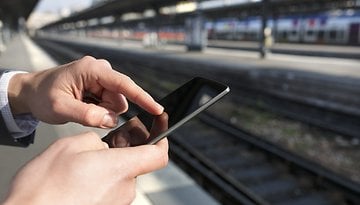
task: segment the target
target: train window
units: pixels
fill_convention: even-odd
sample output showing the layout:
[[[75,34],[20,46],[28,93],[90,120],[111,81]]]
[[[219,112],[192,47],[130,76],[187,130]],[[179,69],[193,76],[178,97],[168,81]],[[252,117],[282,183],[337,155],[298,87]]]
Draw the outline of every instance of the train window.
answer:
[[[338,35],[338,39],[340,40],[344,40],[345,36],[344,31],[343,30],[339,30]]]
[[[336,30],[330,30],[329,34],[329,38],[332,40],[336,39],[336,32],[337,34]]]
[[[306,36],[313,36],[315,32],[312,30],[308,30],[306,34],[308,35]]]
[[[257,37],[255,32],[253,32],[249,31],[247,34],[247,39],[251,40],[255,40],[256,38]]]
[[[324,30],[319,30],[318,33],[318,38],[319,40],[323,40],[325,36],[325,34]]]
[[[298,31],[296,30],[294,30],[290,33],[294,36],[298,34]]]
[[[287,40],[288,36],[288,33],[287,32],[283,32],[283,39]]]
[[[245,33],[243,31],[239,31],[235,34],[237,35],[237,40],[243,40],[245,37]]]
[[[254,36],[253,32],[249,32],[248,35],[248,39],[254,40],[252,39],[254,38],[253,34]]]
[[[286,31],[282,31],[278,33],[278,36],[280,40],[286,40],[287,38],[287,32]]]

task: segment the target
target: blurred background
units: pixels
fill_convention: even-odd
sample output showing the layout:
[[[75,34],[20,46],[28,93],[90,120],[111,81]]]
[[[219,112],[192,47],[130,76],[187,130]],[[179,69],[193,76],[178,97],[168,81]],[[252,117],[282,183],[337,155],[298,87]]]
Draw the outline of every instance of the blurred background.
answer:
[[[128,75],[154,96],[159,99],[186,81],[196,76],[206,77],[230,85],[231,93],[204,113],[185,125],[169,137],[171,162],[168,168],[138,178],[138,195],[135,204],[360,204],[360,0],[149,0],[80,0],[76,1],[26,0],[0,0],[0,67],[33,72],[63,64],[87,55],[107,59],[115,69]],[[44,149],[56,138],[70,135],[91,129],[103,136],[108,130],[87,128],[74,124],[55,126],[41,123],[37,132],[35,144],[26,149],[0,146],[1,173],[0,178],[0,197],[4,197],[12,177],[20,166]]]

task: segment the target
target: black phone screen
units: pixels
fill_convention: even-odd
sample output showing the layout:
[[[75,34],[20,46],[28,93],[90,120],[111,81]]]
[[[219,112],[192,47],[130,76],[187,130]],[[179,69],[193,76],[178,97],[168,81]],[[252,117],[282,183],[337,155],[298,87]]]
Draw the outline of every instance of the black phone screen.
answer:
[[[130,119],[119,127],[115,129],[103,138],[103,141],[107,142],[110,147],[121,147],[134,146],[146,144],[154,144],[199,113],[208,107],[229,92],[228,86],[222,84],[214,81],[198,77],[186,83],[159,101],[159,102],[164,108],[164,113],[158,116],[152,115],[144,111]]]

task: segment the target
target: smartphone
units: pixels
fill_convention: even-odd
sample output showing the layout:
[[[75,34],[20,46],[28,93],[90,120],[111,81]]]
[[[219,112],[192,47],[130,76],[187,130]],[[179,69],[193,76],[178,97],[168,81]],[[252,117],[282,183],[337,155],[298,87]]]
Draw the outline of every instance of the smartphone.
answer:
[[[164,108],[163,114],[156,116],[152,115],[143,110],[140,114],[136,115],[115,129],[109,132],[103,139],[111,147],[122,147],[135,146],[147,144],[155,144],[195,116],[226,95],[231,90],[228,86],[218,82],[200,77],[196,77],[178,88],[160,100],[159,102]]]

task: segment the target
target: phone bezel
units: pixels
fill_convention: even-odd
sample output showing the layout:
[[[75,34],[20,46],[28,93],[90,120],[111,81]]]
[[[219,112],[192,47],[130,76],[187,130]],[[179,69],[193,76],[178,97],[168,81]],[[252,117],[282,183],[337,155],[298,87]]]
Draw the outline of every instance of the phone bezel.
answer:
[[[230,88],[227,86],[223,84],[221,84],[212,80],[207,79],[198,77],[197,77],[188,82],[190,82],[193,80],[200,80],[212,83],[213,84],[215,83],[224,86],[225,88],[224,90],[210,100],[202,105],[194,111],[186,116],[182,119],[170,127],[165,131],[158,136],[154,138],[145,144],[147,144],[151,145],[155,144],[167,136],[181,126],[197,115],[216,102],[226,95],[226,94],[230,92]],[[172,91],[176,93],[176,90]],[[182,86],[178,87],[181,88]]]

